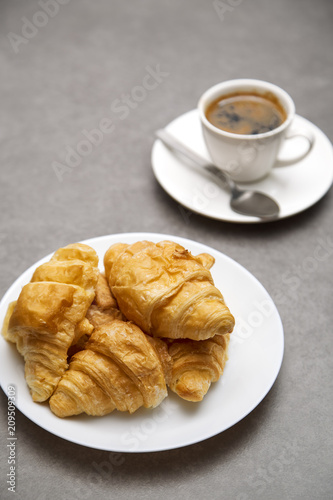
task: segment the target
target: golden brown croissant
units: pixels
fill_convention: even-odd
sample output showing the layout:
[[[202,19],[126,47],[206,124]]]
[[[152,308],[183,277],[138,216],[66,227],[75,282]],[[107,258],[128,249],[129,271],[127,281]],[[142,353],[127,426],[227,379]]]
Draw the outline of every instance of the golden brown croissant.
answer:
[[[87,343],[84,350],[74,355],[67,370],[50,400],[50,408],[59,418],[78,414],[84,412],[90,415],[104,415],[116,408],[121,411],[128,411],[132,413],[142,405],[148,408],[157,406],[168,395],[162,365],[155,350],[147,339],[146,335],[134,323],[116,320],[95,329]]]
[[[90,246],[83,244],[78,243],[71,244],[66,247],[58,249],[54,254],[49,262],[41,265],[35,270],[31,280],[33,282],[44,281],[48,281],[64,283],[80,286],[86,290],[91,296],[91,302],[94,298],[99,277],[98,264],[98,258],[96,253]]]
[[[10,305],[8,309],[8,315],[2,332],[6,339],[15,343],[19,352],[24,356],[26,380],[31,392],[34,401],[44,401],[49,398],[67,367],[67,352],[70,346],[77,343],[80,337],[91,334],[93,326],[86,317],[88,308],[94,298],[99,272],[97,267],[98,259],[96,252],[86,244],[72,244],[57,250],[49,262],[43,264],[36,269],[30,283],[24,286],[15,306]]]
[[[76,328],[84,319],[90,303],[90,298],[83,288],[73,285],[50,282],[35,282],[24,285],[9,321],[7,330],[2,332],[6,339],[15,343],[19,352],[24,356],[25,364],[25,376],[34,401],[44,401],[49,398],[67,367],[67,350],[74,340]]]
[[[96,286],[98,277],[98,269],[91,266],[91,265],[79,260],[61,261],[52,260],[44,264],[43,264],[36,269],[32,277],[31,282],[55,282],[71,284],[79,286],[86,290],[86,291],[91,297],[91,301],[94,299]]]
[[[73,243],[75,244],[70,244],[65,247],[58,249],[52,256],[51,260],[58,260],[62,261],[71,260],[80,260],[91,265],[93,267],[97,268],[98,264],[98,257],[94,249],[87,245],[82,243]]]
[[[155,337],[176,338],[187,338],[195,340],[207,339],[217,334],[225,334],[231,332],[234,326],[234,319],[225,303],[221,292],[215,287],[209,268],[213,262],[213,258],[208,258],[206,253],[195,257],[181,245],[168,241],[164,241],[156,244],[148,241],[141,241],[132,245],[118,244],[111,246],[104,256],[105,272],[109,282],[111,290],[117,301],[120,309],[127,318],[135,323],[147,333]]]
[[[201,341],[181,340],[176,340],[172,342],[169,348],[169,353],[173,361],[172,375],[170,383],[168,384],[172,391],[176,393],[185,400],[196,402],[201,401],[208,390],[212,382],[217,381],[222,374],[228,357],[227,352],[230,338],[230,334],[225,335],[218,335],[210,339]]]

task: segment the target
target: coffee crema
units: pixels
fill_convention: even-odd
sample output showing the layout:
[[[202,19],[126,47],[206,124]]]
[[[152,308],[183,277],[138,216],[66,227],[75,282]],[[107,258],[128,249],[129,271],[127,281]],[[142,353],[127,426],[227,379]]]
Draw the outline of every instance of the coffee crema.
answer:
[[[262,95],[256,94],[252,92],[240,92],[238,93],[230,94],[220,97],[212,102],[208,107],[205,113],[208,120],[211,124],[220,129],[235,134],[254,135],[268,132],[277,128],[284,122],[287,116],[285,111],[275,96],[269,93]]]

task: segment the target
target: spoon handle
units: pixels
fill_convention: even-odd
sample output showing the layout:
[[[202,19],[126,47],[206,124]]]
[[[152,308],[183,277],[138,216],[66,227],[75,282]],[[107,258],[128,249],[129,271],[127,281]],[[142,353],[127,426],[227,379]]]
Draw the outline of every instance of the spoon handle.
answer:
[[[191,160],[199,166],[215,176],[221,181],[224,187],[230,189],[228,190],[233,190],[235,187],[234,183],[227,174],[214,165],[210,163],[185,145],[179,141],[172,135],[164,129],[159,129],[161,130],[156,131],[156,135],[165,145],[179,153],[183,155],[187,158]]]

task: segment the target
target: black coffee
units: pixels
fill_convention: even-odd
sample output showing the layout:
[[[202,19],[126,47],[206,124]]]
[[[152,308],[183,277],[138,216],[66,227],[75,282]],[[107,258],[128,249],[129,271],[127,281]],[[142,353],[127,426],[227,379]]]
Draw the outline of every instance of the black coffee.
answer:
[[[249,135],[254,135],[264,133],[272,130],[280,126],[286,120],[286,113],[274,95],[268,97],[246,92],[243,93],[231,94],[215,100],[206,110],[206,117],[215,127],[231,133]]]

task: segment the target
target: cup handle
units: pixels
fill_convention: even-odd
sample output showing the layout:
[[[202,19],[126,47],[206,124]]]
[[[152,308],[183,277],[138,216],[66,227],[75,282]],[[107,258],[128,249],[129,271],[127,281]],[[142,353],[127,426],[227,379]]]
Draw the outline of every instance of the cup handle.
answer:
[[[299,137],[305,138],[308,142],[308,144],[304,151],[297,155],[290,158],[280,158],[278,156],[274,167],[280,167],[292,165],[296,163],[306,157],[309,153],[313,147],[315,140],[314,134],[310,131],[304,128],[292,128],[285,136],[284,140],[290,140]]]

